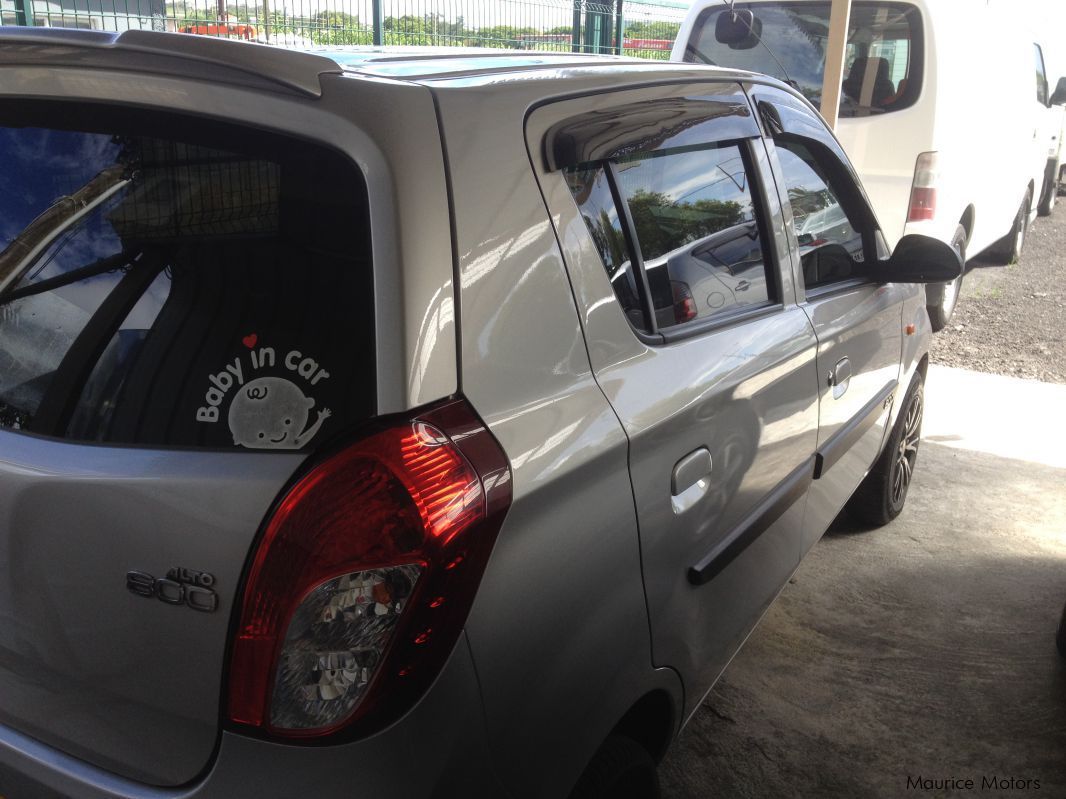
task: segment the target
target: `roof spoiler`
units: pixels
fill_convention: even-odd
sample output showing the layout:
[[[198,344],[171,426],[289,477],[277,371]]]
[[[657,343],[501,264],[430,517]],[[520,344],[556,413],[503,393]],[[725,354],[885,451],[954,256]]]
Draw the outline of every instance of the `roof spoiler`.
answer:
[[[81,65],[90,66],[71,47],[84,54],[90,52],[138,53],[146,56],[191,61],[211,67],[210,76],[217,81],[225,81],[224,71],[236,72],[259,80],[282,85],[304,95],[320,97],[322,93],[320,77],[324,74],[342,74],[342,68],[332,59],[306,52],[286,50],[256,43],[230,41],[204,36],[144,30],[130,30],[120,33],[66,29],[38,29],[30,27],[0,27],[0,63]],[[29,45],[13,49],[7,45]],[[150,64],[138,64],[153,71]]]

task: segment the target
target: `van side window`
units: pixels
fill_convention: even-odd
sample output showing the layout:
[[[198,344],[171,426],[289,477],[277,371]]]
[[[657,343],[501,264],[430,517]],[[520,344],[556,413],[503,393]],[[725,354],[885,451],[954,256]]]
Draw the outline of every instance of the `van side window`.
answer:
[[[567,180],[602,257],[618,299],[630,322],[645,332],[667,329],[730,312],[768,305],[775,297],[765,258],[762,221],[751,183],[754,172],[742,143],[730,142],[702,147],[656,151],[619,158],[596,170],[597,177],[590,181],[588,167],[567,169]],[[601,192],[598,205],[588,206],[597,181],[615,180],[618,197],[626,206],[620,215],[609,192]],[[629,265],[638,258],[620,255],[618,247],[628,247],[622,226],[630,221],[644,277]],[[641,316],[634,312],[646,285],[653,325],[637,326]]]
[[[862,264],[864,260],[864,243],[860,225],[849,213],[833,188],[830,180],[810,149],[801,143],[788,138],[776,141],[778,158],[781,164],[788,197],[791,206],[801,259],[804,282],[807,290],[862,276]]]

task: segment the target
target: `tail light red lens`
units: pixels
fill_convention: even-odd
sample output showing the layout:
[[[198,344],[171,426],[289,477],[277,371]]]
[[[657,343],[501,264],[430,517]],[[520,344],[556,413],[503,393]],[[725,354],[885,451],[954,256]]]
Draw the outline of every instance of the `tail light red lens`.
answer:
[[[935,218],[936,206],[936,188],[912,188],[908,222],[931,220]]]
[[[698,314],[698,310],[690,289],[688,285],[679,281],[670,281],[676,323],[683,323],[694,319]]]
[[[437,674],[457,640],[510,499],[510,479],[505,454],[465,402],[457,399],[374,433],[317,464],[285,494],[270,517],[248,573],[230,667],[228,713],[231,722],[277,736],[295,738],[329,735],[341,731],[367,735],[407,711]]]
[[[907,221],[911,222],[931,220],[935,218],[937,195],[936,186],[939,178],[938,165],[938,156],[936,152],[926,152],[920,154],[917,158],[909,205]]]

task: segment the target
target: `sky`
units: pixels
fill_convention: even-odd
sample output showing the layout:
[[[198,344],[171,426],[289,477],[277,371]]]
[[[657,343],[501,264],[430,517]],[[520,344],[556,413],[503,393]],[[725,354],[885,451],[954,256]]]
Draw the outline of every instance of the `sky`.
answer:
[[[1066,0],[1003,0],[1031,15],[1032,19],[1029,26],[1037,40],[1041,43],[1044,54],[1048,76],[1053,89],[1059,78],[1066,76]]]

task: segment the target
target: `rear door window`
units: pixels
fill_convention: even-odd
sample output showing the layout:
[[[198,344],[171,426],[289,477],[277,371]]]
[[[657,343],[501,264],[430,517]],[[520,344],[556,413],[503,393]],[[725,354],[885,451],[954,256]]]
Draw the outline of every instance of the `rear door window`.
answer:
[[[766,306],[775,299],[763,246],[762,221],[751,182],[753,171],[744,142],[724,142],[681,149],[667,149],[621,157],[604,164],[586,164],[566,169],[567,181],[600,252],[622,309],[636,329],[646,332],[669,329],[733,312]],[[621,210],[609,189],[595,189],[614,182]],[[642,310],[641,293],[647,296],[647,305]]]
[[[184,117],[162,118],[109,109],[0,106],[0,146],[6,155],[0,178],[0,427],[77,441],[162,446],[303,450],[372,415],[375,395],[369,229],[365,181],[352,163],[339,153],[310,143]]]
[[[816,107],[820,106],[831,3],[827,2],[736,3],[736,9],[752,9],[755,19],[751,36],[740,42],[720,42],[715,28],[721,15],[731,13],[727,4],[709,7],[699,15],[686,48],[684,60],[767,73],[786,82],[803,93]],[[913,105],[920,93],[922,74],[922,38],[921,18],[917,8],[909,4],[885,2],[853,2],[850,14],[839,117],[880,115]]]

